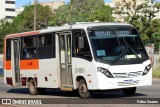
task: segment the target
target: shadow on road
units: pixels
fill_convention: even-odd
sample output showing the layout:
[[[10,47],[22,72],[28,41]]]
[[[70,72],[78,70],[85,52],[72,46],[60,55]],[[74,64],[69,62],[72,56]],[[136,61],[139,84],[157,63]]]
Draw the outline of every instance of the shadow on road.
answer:
[[[92,93],[92,98],[96,98],[100,99],[103,98],[101,99],[106,98],[125,98],[125,97],[121,91],[112,91],[108,92],[96,92]],[[45,97],[50,96],[68,97],[79,97],[77,92],[68,92],[57,90],[49,89],[48,88],[43,96]],[[7,91],[7,93],[22,94],[29,94],[28,88],[13,88],[15,89],[11,89]],[[145,94],[137,93],[133,96],[131,97],[146,96]],[[38,98],[38,95],[37,96]]]

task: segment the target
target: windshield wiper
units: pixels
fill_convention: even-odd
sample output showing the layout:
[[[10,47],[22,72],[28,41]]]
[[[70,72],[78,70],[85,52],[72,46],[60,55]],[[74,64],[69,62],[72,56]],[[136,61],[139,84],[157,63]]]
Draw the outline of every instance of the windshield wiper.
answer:
[[[125,39],[123,37],[123,40],[126,45],[132,52],[136,57],[139,61],[140,59],[140,58],[131,46],[127,43]]]
[[[114,63],[125,55],[126,55],[127,51],[122,51],[122,53],[113,61],[111,62]]]

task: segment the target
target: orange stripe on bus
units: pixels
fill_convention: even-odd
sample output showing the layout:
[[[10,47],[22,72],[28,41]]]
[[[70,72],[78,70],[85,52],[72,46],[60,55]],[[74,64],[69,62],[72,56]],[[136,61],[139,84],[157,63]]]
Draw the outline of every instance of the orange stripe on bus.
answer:
[[[20,69],[23,70],[37,69],[39,69],[39,60],[37,59],[33,59],[31,60],[21,60],[20,63]]]
[[[17,37],[29,36],[41,33],[38,31],[33,31],[31,32],[27,32],[15,34],[13,34],[6,36],[6,39]]]
[[[11,70],[11,61],[5,61],[6,66],[5,67],[6,70]]]

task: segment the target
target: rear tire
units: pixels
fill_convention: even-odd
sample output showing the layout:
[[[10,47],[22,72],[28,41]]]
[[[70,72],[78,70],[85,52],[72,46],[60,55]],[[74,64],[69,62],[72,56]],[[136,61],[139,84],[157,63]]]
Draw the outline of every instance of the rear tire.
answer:
[[[91,93],[89,91],[87,87],[87,85],[84,79],[80,79],[79,81],[78,90],[79,95],[82,99],[86,99],[90,97],[91,97]]]
[[[29,91],[30,95],[35,95],[39,94],[38,90],[37,90],[35,81],[32,79],[29,81]]]
[[[133,88],[129,88],[123,89],[123,94],[128,97],[129,96],[133,96],[136,92],[136,87],[131,87]]]

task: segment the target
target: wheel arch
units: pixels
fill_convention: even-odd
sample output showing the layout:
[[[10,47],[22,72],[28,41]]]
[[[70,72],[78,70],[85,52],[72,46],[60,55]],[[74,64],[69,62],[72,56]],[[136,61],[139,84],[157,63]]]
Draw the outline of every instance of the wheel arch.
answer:
[[[27,81],[27,86],[29,86],[29,81],[32,80],[35,82],[35,83],[37,87],[37,78],[33,77],[28,77],[26,83]]]
[[[76,79],[76,90],[78,88],[79,82],[81,79],[85,79],[84,80],[86,83],[87,84],[86,79],[82,76],[77,76]],[[87,85],[87,86],[88,86],[89,85]]]

